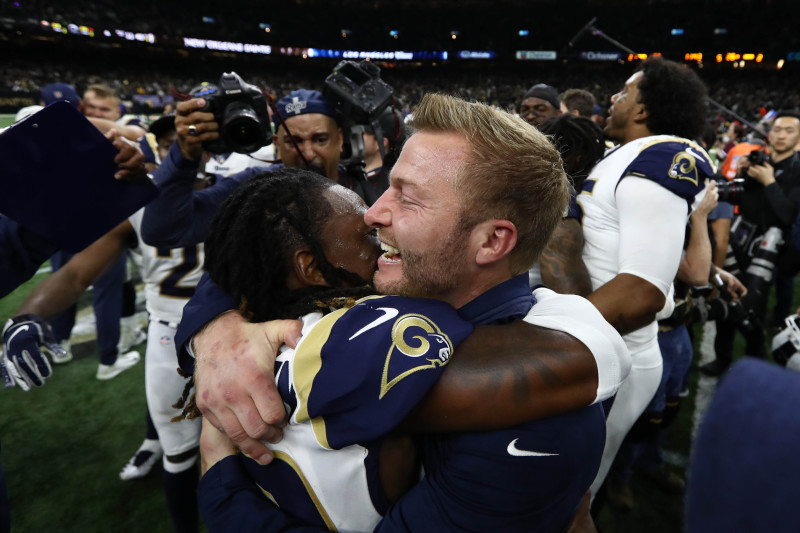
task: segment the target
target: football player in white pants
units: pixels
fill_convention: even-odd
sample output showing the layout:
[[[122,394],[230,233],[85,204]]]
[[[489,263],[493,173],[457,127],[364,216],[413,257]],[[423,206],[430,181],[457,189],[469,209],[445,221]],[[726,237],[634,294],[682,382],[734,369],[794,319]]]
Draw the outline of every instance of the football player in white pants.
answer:
[[[592,170],[584,182],[578,200],[583,212],[584,260],[592,280],[593,292],[587,297],[624,337],[632,358],[631,372],[620,388],[608,413],[606,444],[599,472],[591,488],[594,495],[602,484],[623,439],[653,397],[661,378],[662,362],[657,342],[656,314],[664,307],[681,259],[684,229],[693,205],[702,195],[706,180],[715,173],[710,158],[692,139],[699,137],[705,124],[705,88],[694,72],[675,63],[658,58],[645,61],[637,72],[627,80],[622,90],[613,96],[605,133],[621,145],[610,151]]]

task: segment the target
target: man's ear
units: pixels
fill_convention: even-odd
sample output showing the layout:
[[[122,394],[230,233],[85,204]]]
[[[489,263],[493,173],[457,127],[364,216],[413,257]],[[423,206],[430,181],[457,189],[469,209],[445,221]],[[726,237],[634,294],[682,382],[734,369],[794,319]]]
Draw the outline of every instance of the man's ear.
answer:
[[[646,122],[646,119],[650,116],[645,106],[641,103],[635,104],[638,106],[633,115],[633,120],[637,123],[642,124]]]
[[[477,247],[475,260],[478,265],[487,265],[498,261],[507,256],[514,248],[517,242],[517,230],[515,226],[511,221],[502,219],[496,219],[480,223],[473,228],[470,239]]]
[[[339,144],[340,153],[343,150],[344,138],[343,132],[341,128],[338,128]]]
[[[295,251],[293,257],[293,270],[294,276],[299,283],[300,287],[321,286],[327,286],[328,284],[319,269],[316,259],[311,251],[307,248],[302,248]]]

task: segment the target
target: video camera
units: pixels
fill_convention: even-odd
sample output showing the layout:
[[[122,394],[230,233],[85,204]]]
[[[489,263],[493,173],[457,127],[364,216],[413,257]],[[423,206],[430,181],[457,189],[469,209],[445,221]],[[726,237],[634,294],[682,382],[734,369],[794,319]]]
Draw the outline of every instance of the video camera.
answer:
[[[191,96],[201,96],[208,102],[200,111],[213,113],[219,126],[219,139],[204,143],[204,149],[213,153],[224,153],[233,152],[249,154],[272,142],[272,135],[266,97],[256,86],[248,84],[235,72],[223,73],[215,90],[208,89],[199,94],[195,94]]]
[[[381,156],[385,157],[383,141],[384,135],[378,119],[379,115],[392,103],[393,89],[380,78],[380,68],[373,63],[366,61],[357,62],[349,61],[340,61],[325,80],[322,93],[325,98],[332,103],[342,118],[342,128],[345,134],[341,163],[347,166],[363,166],[365,153],[363,135],[368,126],[371,127],[378,141]]]

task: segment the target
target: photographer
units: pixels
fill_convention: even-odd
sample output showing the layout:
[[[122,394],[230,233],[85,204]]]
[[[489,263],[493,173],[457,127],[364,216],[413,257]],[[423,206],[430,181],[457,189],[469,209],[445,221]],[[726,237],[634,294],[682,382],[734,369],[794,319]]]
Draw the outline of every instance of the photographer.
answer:
[[[779,243],[789,238],[791,227],[797,216],[800,197],[800,158],[794,151],[800,136],[800,115],[783,111],[777,115],[769,135],[771,158],[763,150],[755,150],[739,161],[739,176],[744,178],[743,192],[735,194],[740,220],[734,222],[731,237],[731,244],[740,269],[744,272],[743,280],[750,291],[743,304],[749,309],[752,319],[746,324],[718,323],[715,344],[716,359],[700,368],[705,375],[717,376],[726,370],[732,361],[733,341],[737,327],[742,330],[746,340],[746,355],[766,358],[764,327],[768,292],[775,272],[793,275],[796,252],[790,247]],[[765,256],[754,263],[754,256]],[[773,250],[778,254],[773,258]],[[760,267],[759,273],[754,272]]]
[[[339,163],[343,142],[342,131],[336,121],[337,113],[333,105],[317,91],[299,89],[278,100],[276,107],[279,112],[272,117],[277,126],[275,142],[282,164],[260,167],[252,167],[231,176],[227,185],[202,201],[192,200],[192,186],[204,148],[220,144],[222,119],[209,109],[208,103],[213,97],[204,96],[178,104],[175,122],[178,138],[161,166],[152,175],[161,191],[161,195],[147,206],[142,226],[143,238],[150,245],[176,247],[203,241],[209,223],[218,206],[239,184],[264,171],[285,167],[309,168],[355,191],[364,198],[365,193],[364,178],[351,176]]]

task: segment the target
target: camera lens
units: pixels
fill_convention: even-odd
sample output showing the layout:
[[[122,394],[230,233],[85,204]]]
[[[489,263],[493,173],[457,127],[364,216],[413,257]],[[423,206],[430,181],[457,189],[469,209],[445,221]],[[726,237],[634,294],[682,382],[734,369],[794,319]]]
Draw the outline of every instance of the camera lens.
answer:
[[[250,105],[240,102],[233,102],[225,110],[223,122],[221,126],[221,136],[233,151],[240,153],[253,153],[266,144],[265,128]]]

